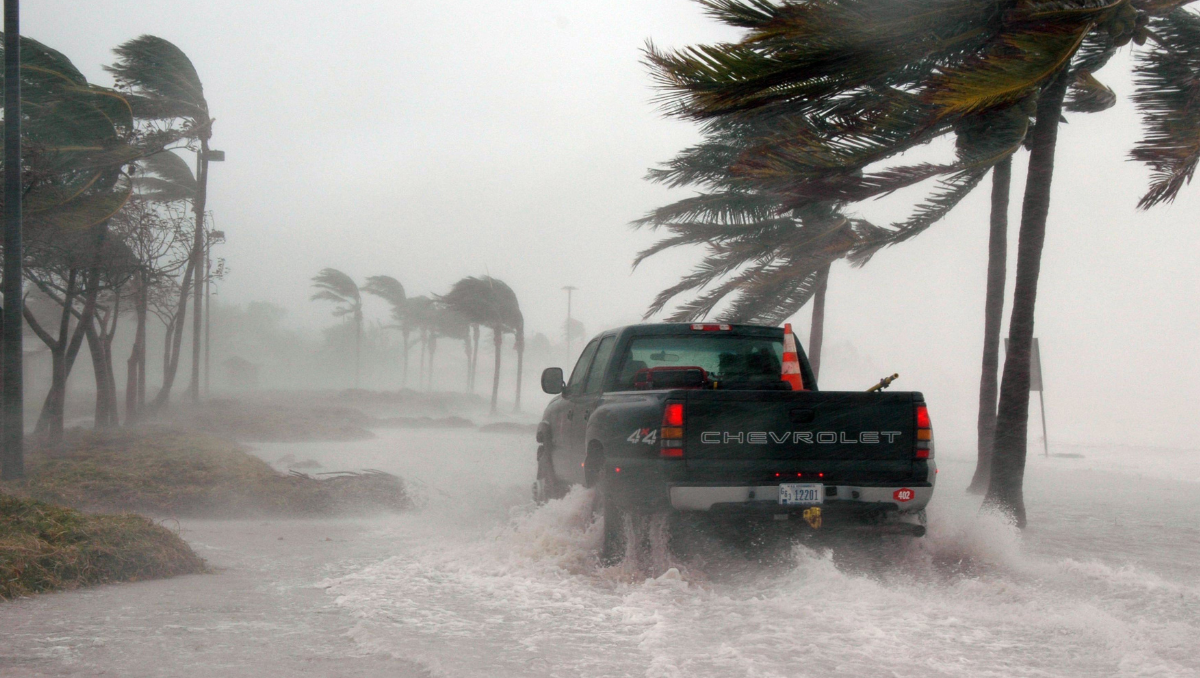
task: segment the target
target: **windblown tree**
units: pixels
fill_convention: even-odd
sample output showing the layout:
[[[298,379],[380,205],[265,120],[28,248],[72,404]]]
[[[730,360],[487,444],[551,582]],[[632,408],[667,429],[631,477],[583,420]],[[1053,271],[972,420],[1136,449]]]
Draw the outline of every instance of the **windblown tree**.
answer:
[[[427,358],[432,340],[432,336],[435,325],[435,301],[426,295],[421,295],[408,298],[403,308],[403,326],[417,335],[411,344],[420,346],[418,369],[418,388],[430,389],[432,380],[432,373],[427,374]]]
[[[189,290],[194,294],[192,373],[189,393],[193,401],[199,400],[201,341],[202,297],[205,220],[210,141],[213,123],[197,71],[187,55],[171,42],[152,35],[143,35],[113,49],[118,58],[113,65],[105,67],[114,77],[118,89],[124,92],[137,118],[166,127],[153,130],[150,135],[181,136],[195,140],[198,145],[194,197],[192,202],[195,219],[192,248],[180,295],[175,343],[181,342]]]
[[[1159,14],[1179,3],[1108,1],[971,3],[964,0],[930,2],[837,1],[775,4],[766,0],[713,0],[701,3],[722,21],[747,29],[747,37],[737,43],[697,47],[669,54],[650,48],[649,60],[656,68],[672,113],[698,120],[779,115],[792,130],[740,154],[730,171],[736,176],[789,184],[778,190],[802,201],[815,186],[827,200],[830,190],[857,197],[885,185],[911,185],[917,176],[941,177],[939,187],[908,221],[858,247],[852,258],[863,262],[879,249],[917,235],[955,205],[1026,136],[957,135],[958,161],[940,167],[930,164],[866,173],[869,166],[946,133],[1036,101],[1034,129],[1025,142],[1032,152],[1023,209],[1010,353],[1002,383],[995,439],[995,461],[986,502],[1011,512],[1021,526],[1025,520],[1021,492],[1028,411],[1028,368],[1037,277],[1048,205],[1057,128],[1069,85],[1077,85],[1076,98],[1111,94],[1088,78],[1120,44],[1150,33]],[[819,168],[815,176],[795,171],[795,165]],[[1014,116],[1005,131],[1028,127]],[[986,142],[980,150],[972,138]]]
[[[494,368],[490,410],[493,415],[497,410],[503,336],[506,332],[511,332],[518,337],[518,370],[517,381],[519,390],[521,379],[520,370],[523,366],[523,322],[515,294],[508,285],[487,275],[479,277],[467,277],[457,281],[446,295],[438,297],[438,301],[464,318],[471,324],[489,328],[492,333],[494,352]]]
[[[405,309],[407,301],[405,290],[402,284],[396,278],[380,275],[368,277],[361,291],[374,295],[385,301],[389,306],[391,316],[395,324],[391,327],[401,332],[402,344],[402,386],[407,384],[409,360],[410,336],[413,330],[413,325],[406,317]]]
[[[133,196],[111,221],[111,229],[127,246],[138,263],[126,294],[135,318],[135,338],[127,364],[126,391],[126,421],[132,423],[142,416],[146,408],[147,343],[148,339],[147,325],[152,306],[162,309],[164,297],[178,298],[174,292],[180,288],[176,278],[187,265],[190,253],[191,231],[186,213],[187,206],[195,194],[195,179],[184,161],[171,151],[165,151],[142,159],[133,175],[135,191]],[[173,305],[165,326],[164,346],[166,359],[163,371],[164,393],[169,393],[179,359],[179,344],[174,341],[178,306]]]
[[[111,294],[132,269],[134,261],[120,239],[110,238],[103,224],[85,229],[42,228],[31,233],[26,242],[27,261],[26,277],[42,295],[59,308],[56,317],[38,317],[31,308],[25,307],[24,316],[29,327],[49,349],[52,363],[51,383],[34,432],[54,444],[62,439],[67,380],[83,342],[89,332],[96,332],[94,323],[103,293]],[[91,337],[92,355],[97,382],[97,427],[111,425],[109,409],[115,405],[115,390],[106,379],[107,365],[99,351],[98,337]],[[116,305],[110,305],[107,310],[110,320],[115,322]],[[109,332],[112,328],[102,325]]]
[[[312,295],[311,300],[331,302],[335,304],[333,315],[340,318],[350,317],[354,328],[354,385],[356,389],[360,387],[361,345],[363,321],[362,299],[358,285],[345,273],[333,268],[324,268],[312,279],[314,288],[319,290]]]
[[[428,371],[428,388],[432,389],[432,380],[435,373],[434,361],[438,338],[444,338],[462,341],[464,345],[466,361],[469,370],[471,363],[471,348],[470,323],[463,316],[439,302],[435,302],[428,308],[429,316],[427,330],[429,334],[428,347],[429,364]]]
[[[127,202],[133,187],[125,166],[173,140],[168,133],[151,140],[136,136],[129,102],[116,92],[90,84],[64,55],[34,40],[22,37],[23,144],[23,224],[30,267],[26,273],[39,289],[62,308],[57,332],[38,327],[34,332],[52,349],[52,382],[37,430],[54,441],[61,436],[65,382],[84,335],[92,330],[96,303],[105,282],[103,269],[120,243],[108,238],[108,219]],[[101,382],[97,395],[110,393]],[[72,320],[77,321],[75,330],[68,329]]]

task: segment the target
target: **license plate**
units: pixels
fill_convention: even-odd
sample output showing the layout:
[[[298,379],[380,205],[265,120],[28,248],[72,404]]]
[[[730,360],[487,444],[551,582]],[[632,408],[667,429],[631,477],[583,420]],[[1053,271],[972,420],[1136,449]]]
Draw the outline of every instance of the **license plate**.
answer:
[[[818,505],[823,503],[824,497],[824,484],[815,483],[811,484],[805,483],[791,483],[779,485],[779,505]]]

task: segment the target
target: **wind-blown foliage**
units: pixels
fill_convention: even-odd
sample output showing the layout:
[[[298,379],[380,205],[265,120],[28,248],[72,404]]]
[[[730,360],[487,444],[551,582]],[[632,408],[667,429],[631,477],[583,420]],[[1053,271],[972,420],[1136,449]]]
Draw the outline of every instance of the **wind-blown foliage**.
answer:
[[[134,185],[137,197],[147,200],[164,203],[188,200],[193,200],[196,196],[198,185],[195,177],[187,162],[170,150],[165,150],[142,159],[138,164],[138,170],[134,175]]]
[[[310,298],[314,301],[327,301],[335,304],[333,314],[336,317],[350,316],[355,328],[355,388],[359,386],[361,358],[361,341],[363,321],[362,299],[359,287],[348,275],[336,269],[324,268],[312,279],[313,285],[317,290]]]
[[[30,38],[22,37],[22,137],[24,168],[23,224],[26,230],[53,228],[79,230],[104,221],[118,210],[130,196],[133,187],[124,166],[151,151],[133,139],[133,116],[128,102],[117,92],[90,84],[64,55]]]
[[[446,294],[437,297],[438,301],[467,320],[471,324],[488,327],[492,332],[495,355],[491,404],[491,410],[494,414],[497,408],[502,339],[504,333],[513,333],[516,339],[516,349],[518,356],[517,391],[516,408],[520,407],[521,371],[523,367],[524,333],[524,322],[515,293],[505,282],[486,275],[478,277],[469,276],[456,282]]]
[[[1131,154],[1134,159],[1148,164],[1153,172],[1149,190],[1138,205],[1144,209],[1163,202],[1171,202],[1184,185],[1190,182],[1200,159],[1200,64],[1200,16],[1181,8],[1150,23],[1155,40],[1135,69],[1136,90],[1133,99],[1144,119],[1145,133]]]
[[[172,43],[157,36],[145,35],[126,42],[113,50],[118,56],[117,62],[104,68],[113,75],[119,89],[126,88],[130,91],[126,96],[137,118],[167,121],[182,119],[192,121],[187,136],[209,137],[211,121],[200,78],[194,66],[185,53]]]

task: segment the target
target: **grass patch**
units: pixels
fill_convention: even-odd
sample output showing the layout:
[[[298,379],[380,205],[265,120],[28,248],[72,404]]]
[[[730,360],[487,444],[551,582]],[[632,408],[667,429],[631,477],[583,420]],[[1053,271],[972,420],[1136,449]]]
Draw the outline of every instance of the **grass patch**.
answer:
[[[90,515],[31,499],[0,495],[0,598],[7,599],[29,594],[104,583],[160,578],[206,571],[205,563],[173,532],[138,515]]]
[[[401,510],[412,505],[402,480],[384,473],[358,481],[325,479],[296,473],[283,475],[233,442],[210,435],[160,427],[147,427],[110,432],[70,431],[59,451],[37,450],[30,456],[26,481],[10,485],[8,491],[52,503],[95,512],[135,512],[159,516],[229,518],[264,516],[320,517],[372,510],[350,487],[358,483],[371,484],[370,498],[392,495],[386,502],[376,501],[375,510]]]

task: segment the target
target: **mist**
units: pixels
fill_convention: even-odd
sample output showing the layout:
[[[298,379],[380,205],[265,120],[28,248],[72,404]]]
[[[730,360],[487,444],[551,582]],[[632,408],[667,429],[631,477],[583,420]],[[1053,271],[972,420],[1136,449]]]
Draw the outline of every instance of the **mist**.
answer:
[[[640,323],[656,296],[691,271],[701,248],[673,248],[633,268],[635,257],[666,234],[630,226],[649,211],[697,192],[650,182],[645,174],[703,138],[701,126],[668,116],[643,53],[648,43],[667,49],[741,39],[692,0],[365,2],[157,2],[44,0],[23,6],[21,33],[65,53],[92,83],[111,88],[112,48],[143,33],[164,37],[186,52],[202,79],[213,122],[211,146],[227,155],[209,171],[206,206],[226,240],[211,249],[224,274],[212,283],[209,405],[186,403],[177,383],[175,413],[158,423],[173,430],[235,408],[270,422],[271,433],[228,440],[278,474],[380,470],[403,480],[416,508],[403,514],[249,515],[224,523],[204,514],[184,515],[181,535],[205,558],[230,572],[254,619],[280,626],[259,636],[303,654],[293,630],[321,657],[356,657],[365,675],[466,675],[495,661],[496,675],[772,675],[804,656],[803,674],[862,675],[920,667],[933,675],[989,675],[1007,662],[1001,644],[1033,653],[1021,670],[1048,675],[1136,675],[1139,660],[1159,675],[1193,675],[1198,591],[1195,516],[1200,450],[1190,429],[1200,388],[1197,186],[1186,186],[1172,203],[1138,210],[1151,173],[1129,156],[1144,130],[1133,100],[1134,50],[1120,50],[1101,75],[1118,102],[1099,114],[1068,114],[1060,127],[1033,334],[1040,341],[1046,437],[1035,393],[1028,428],[1030,531],[1018,531],[964,494],[975,463],[988,246],[990,177],[928,232],[874,254],[862,267],[836,260],[830,271],[819,387],[825,391],[860,391],[897,372],[892,390],[922,392],[937,432],[939,485],[924,545],[778,545],[765,557],[702,541],[695,553],[622,570],[595,562],[602,531],[592,521],[593,489],[578,487],[542,506],[528,500],[537,465],[533,435],[554,397],[537,379],[546,367],[571,369],[589,339],[608,329]],[[470,350],[460,339],[440,338],[431,372],[415,343],[406,362],[388,302],[366,293],[357,378],[352,320],[313,298],[313,277],[330,267],[363,285],[369,276],[392,276],[410,297],[445,295],[464,276],[490,276],[512,287],[525,323],[518,410],[517,337],[506,333],[498,357],[485,326],[471,384]],[[149,674],[155,655],[129,622],[107,636],[123,649],[98,656],[85,648],[122,597],[104,587],[85,603],[75,591],[0,610],[0,621],[33,623],[22,650],[50,667],[55,616],[86,621],[69,649],[81,667]],[[92,427],[95,386],[90,355],[82,351],[68,382],[68,439]],[[1014,154],[1003,337],[1008,335],[1028,152]],[[31,428],[50,386],[51,355],[27,337],[25,414]],[[928,184],[850,207],[854,215],[883,226],[905,220]],[[153,392],[162,379],[164,324],[151,320],[147,380]],[[266,670],[243,647],[232,654],[230,676],[297,669],[280,650],[279,666]],[[796,621],[812,599],[829,600],[837,618],[813,631]],[[134,341],[133,324],[123,319],[113,345],[119,388]],[[189,627],[236,646],[218,610],[207,608]],[[912,163],[953,155],[953,142],[943,137],[904,153]],[[287,431],[315,419],[344,434],[288,438]],[[205,606],[215,584],[179,588],[184,605]],[[135,609],[151,608],[171,580],[159,589],[129,587]],[[809,344],[811,302],[789,319],[803,346]],[[567,342],[567,286],[574,286],[570,313],[587,331]],[[933,638],[950,660],[929,663],[917,648]],[[1129,497],[1160,493],[1171,497],[1150,513]],[[1139,540],[1153,525],[1173,525],[1141,554]],[[179,379],[184,383],[193,345],[189,315]],[[498,407],[488,408],[495,360],[501,360]],[[201,668],[207,655],[190,651],[175,671]],[[1057,612],[1031,594],[1037,589],[1065,601]],[[1035,632],[1062,639],[1065,650],[1029,637]],[[320,675],[352,675],[331,661]],[[157,607],[155,621],[185,623]],[[1162,614],[1138,610],[1130,595]],[[225,435],[210,422],[203,435]]]

